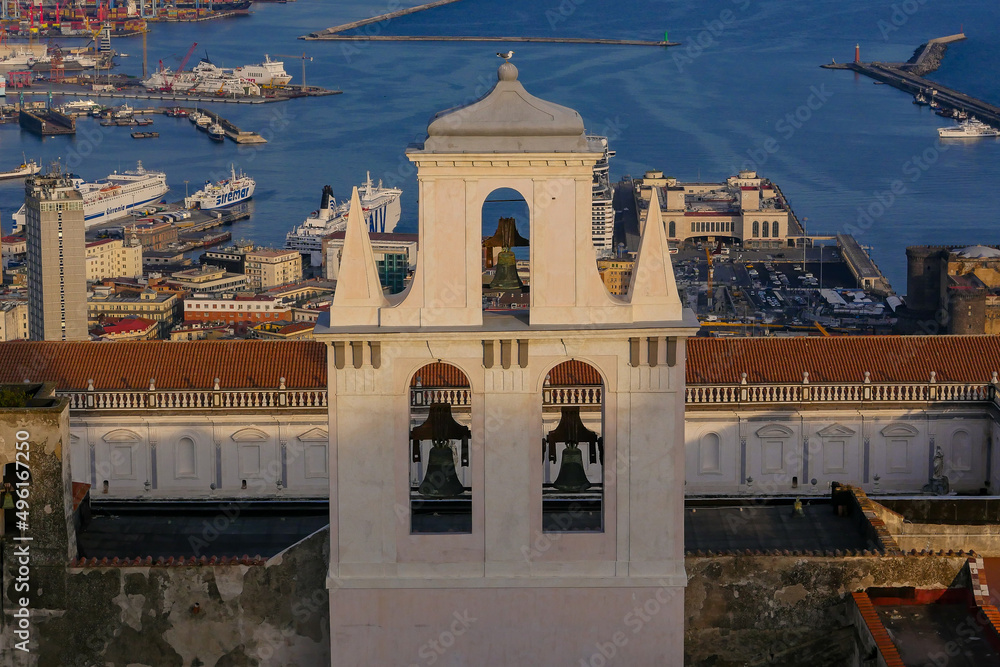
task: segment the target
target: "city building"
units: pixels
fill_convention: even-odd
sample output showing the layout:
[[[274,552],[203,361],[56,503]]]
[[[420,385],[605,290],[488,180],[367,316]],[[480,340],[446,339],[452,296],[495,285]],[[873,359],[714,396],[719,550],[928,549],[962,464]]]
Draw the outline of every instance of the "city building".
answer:
[[[408,277],[416,267],[419,238],[419,234],[401,233],[369,233],[381,285],[392,294],[400,292],[404,289]],[[327,279],[338,280],[344,244],[345,232],[341,231],[331,234],[324,238],[323,243]]]
[[[199,259],[200,264],[220,267],[231,273],[245,273],[246,265],[246,254],[254,250],[254,245],[251,243],[242,243],[219,249],[209,250],[202,254]]]
[[[248,333],[248,337],[266,340],[290,340],[294,339],[309,340],[314,338],[313,334],[315,323],[311,322],[293,322],[289,320],[283,320],[278,322],[264,323],[254,326]]]
[[[311,301],[326,302],[331,298],[335,290],[335,281],[315,278],[309,280],[287,285],[283,285],[266,290],[266,294],[288,303],[304,304]]]
[[[170,332],[170,341],[178,341],[216,340],[230,338],[234,338],[234,327],[227,325],[211,325],[196,321],[192,322],[186,322],[175,327]]]
[[[979,334],[1000,334],[1000,249],[995,246],[912,246],[907,248],[907,287],[906,304],[911,326],[916,328],[916,333]]]
[[[87,340],[85,241],[84,237],[85,227],[82,195],[76,190],[69,176],[57,173],[27,177],[25,185],[25,220],[29,309],[29,332],[31,340]]]
[[[729,177],[725,183],[679,183],[676,178],[664,176],[662,171],[652,170],[646,172],[644,177],[635,181],[636,210],[639,216],[640,230],[644,228],[650,204],[655,193],[670,242],[739,243],[748,248],[777,248],[794,247],[803,235],[802,227],[778,187],[753,171],[742,171],[736,176]]]
[[[106,322],[99,326],[100,332],[95,334],[100,338],[113,341],[138,340],[152,340],[157,338],[159,333],[159,323],[153,320],[141,318],[128,318],[113,322]]]
[[[89,321],[99,325],[106,319],[116,322],[123,319],[134,318],[153,320],[158,325],[157,337],[165,338],[174,324],[181,320],[183,313],[183,301],[177,294],[169,292],[160,292],[147,288],[136,294],[121,293],[116,294],[107,289],[95,290],[94,294],[86,301]]]
[[[215,296],[207,294],[194,294],[184,300],[183,311],[185,323],[201,322],[205,323],[240,324],[254,325],[266,322],[275,322],[289,318],[290,306],[272,296],[247,294],[239,295],[228,294]]]
[[[0,264],[5,271],[13,261],[23,260],[27,252],[26,237],[10,235],[0,238]]]
[[[635,261],[631,259],[602,259],[597,260],[598,269],[603,282],[610,293],[619,296],[623,296],[627,295],[631,280]]]
[[[175,249],[163,250],[148,250],[144,249],[142,256],[143,266],[160,270],[168,270],[172,267],[187,266],[191,265],[191,260],[184,257],[184,252]]]
[[[228,293],[247,290],[247,276],[240,274],[232,274],[221,268],[217,268],[207,265],[172,273],[167,282],[176,288],[194,293],[213,294]]]
[[[155,222],[137,222],[133,224],[123,226],[123,233],[127,241],[132,241],[133,237],[145,250],[165,250],[168,245],[178,241],[178,227],[168,222],[159,221]]]
[[[0,341],[25,340],[29,339],[28,312],[28,303],[23,300],[5,300],[0,302]]]
[[[94,282],[109,278],[140,278],[143,273],[143,257],[142,248],[140,244],[126,245],[122,240],[104,239],[86,244],[86,273],[88,282]]]
[[[257,291],[266,290],[282,285],[298,282],[302,280],[302,257],[296,250],[280,250],[259,248],[245,254],[245,271],[247,286],[251,289]]]
[[[615,156],[615,151],[609,149],[607,137],[590,136],[589,139],[598,143],[603,149],[603,156],[594,167],[592,191],[592,204],[593,208],[592,229],[593,245],[599,257],[613,254],[613,238],[615,215],[613,204],[614,191],[610,182],[609,167],[609,159]]]

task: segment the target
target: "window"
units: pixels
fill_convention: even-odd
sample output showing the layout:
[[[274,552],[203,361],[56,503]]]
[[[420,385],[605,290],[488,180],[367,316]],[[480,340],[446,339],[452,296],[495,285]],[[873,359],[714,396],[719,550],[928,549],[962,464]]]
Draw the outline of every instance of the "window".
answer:
[[[676,222],[671,220],[668,224],[668,237],[672,238],[676,237]]]
[[[472,532],[472,510],[473,494],[470,455],[471,393],[468,378],[461,370],[450,364],[438,362],[426,365],[415,373],[410,384],[410,399],[409,484],[411,534],[447,534]]]
[[[761,237],[764,238],[768,238],[769,234],[769,225],[767,221],[764,221],[762,227],[762,232]],[[755,221],[755,227],[757,223]]]
[[[758,221],[754,221],[752,227],[752,236],[755,237],[759,236],[759,226],[760,226]]]
[[[779,222],[775,220],[772,224],[772,237],[777,238],[779,237]]]

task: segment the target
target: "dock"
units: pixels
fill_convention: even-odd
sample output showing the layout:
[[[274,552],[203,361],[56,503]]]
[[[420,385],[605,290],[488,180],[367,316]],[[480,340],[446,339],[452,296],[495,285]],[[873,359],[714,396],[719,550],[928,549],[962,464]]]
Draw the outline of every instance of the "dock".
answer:
[[[216,113],[206,109],[198,109],[199,112],[210,117],[214,123],[221,125],[225,132],[227,137],[239,144],[262,144],[267,143],[267,140],[257,133],[243,130],[228,120]],[[194,109],[188,109],[190,113]]]
[[[22,109],[19,113],[19,124],[21,128],[32,133],[44,136],[76,134],[76,123],[74,118],[65,115],[53,109],[33,111]]]
[[[918,47],[910,61],[903,63],[863,62],[858,61],[841,64],[832,63],[820,66],[826,69],[838,69],[854,71],[913,95],[920,93],[939,104],[945,109],[962,111],[1000,129],[1000,107],[989,103],[925,78],[921,75],[937,69],[945,46],[949,43],[965,39],[965,34],[959,34],[933,39]]]

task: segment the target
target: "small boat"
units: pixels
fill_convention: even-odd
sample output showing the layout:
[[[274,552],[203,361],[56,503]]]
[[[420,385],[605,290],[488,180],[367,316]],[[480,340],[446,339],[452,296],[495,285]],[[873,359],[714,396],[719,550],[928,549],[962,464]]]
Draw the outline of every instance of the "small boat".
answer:
[[[201,115],[195,123],[196,127],[200,130],[208,132],[209,127],[212,123],[212,119],[206,115]]]
[[[137,132],[139,131],[131,133],[132,138],[136,139],[153,138],[159,138],[159,132]]]
[[[921,93],[919,93],[914,97],[913,104],[920,105],[928,105],[929,102],[926,96]]]
[[[219,142],[223,142],[226,136],[223,127],[218,123],[213,123],[207,130],[209,137],[214,141]]]
[[[153,120],[149,118],[141,117],[137,117],[135,120],[135,124],[139,126],[148,126],[153,124]]]
[[[22,178],[38,173],[41,168],[34,160],[25,160],[21,165],[11,170],[0,172],[0,180]]]

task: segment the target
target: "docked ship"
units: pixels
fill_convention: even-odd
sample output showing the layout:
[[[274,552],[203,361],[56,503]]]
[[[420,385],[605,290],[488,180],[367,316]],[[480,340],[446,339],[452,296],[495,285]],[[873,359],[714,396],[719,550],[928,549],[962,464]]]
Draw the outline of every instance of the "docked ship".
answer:
[[[231,176],[216,183],[206,182],[206,186],[191,196],[184,198],[185,208],[199,208],[203,210],[226,208],[247,200],[253,196],[255,188],[255,180],[241,171],[238,175],[231,165]]]
[[[218,123],[213,123],[208,127],[207,132],[210,138],[214,141],[219,142],[223,142],[226,136],[223,127]]]
[[[162,90],[169,89],[180,92],[193,92],[217,95],[261,95],[261,87],[278,87],[286,85],[292,78],[285,72],[282,61],[272,61],[266,55],[264,63],[243,66],[234,69],[218,67],[207,59],[203,59],[189,71],[176,73],[168,68],[162,68],[143,82],[143,86],[150,90]]]
[[[25,160],[21,165],[11,170],[0,172],[0,180],[21,178],[38,173],[40,169],[39,165],[33,160]]]
[[[314,212],[302,223],[286,234],[285,248],[295,250],[304,255],[309,255],[312,267],[322,265],[322,239],[332,233],[345,230],[350,206],[350,199],[337,204],[331,186],[324,186],[320,209]],[[384,187],[381,180],[376,187],[372,182],[369,171],[365,182],[359,189],[359,197],[370,232],[377,233],[391,233],[399,221],[401,213],[400,197],[402,193],[401,189]]]
[[[116,171],[103,180],[89,183],[78,177],[71,178],[74,187],[83,196],[85,227],[90,228],[100,224],[126,217],[136,208],[158,200],[169,191],[166,181],[166,176],[163,172],[146,170],[139,161],[136,169],[120,173]],[[22,228],[25,221],[25,207],[23,206],[13,216],[16,228]]]
[[[940,138],[968,138],[991,137],[1000,136],[1000,130],[982,122],[975,118],[970,117],[966,120],[959,123],[958,125],[950,127],[938,128],[938,133]]]
[[[0,97],[6,96],[6,78],[0,73]]]

